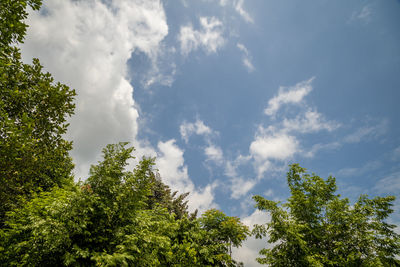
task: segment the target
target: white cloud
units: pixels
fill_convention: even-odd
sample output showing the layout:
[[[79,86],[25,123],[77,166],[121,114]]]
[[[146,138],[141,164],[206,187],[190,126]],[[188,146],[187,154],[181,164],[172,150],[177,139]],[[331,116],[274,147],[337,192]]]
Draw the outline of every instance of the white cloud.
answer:
[[[250,154],[255,161],[254,162],[257,172],[258,178],[261,178],[265,172],[272,168],[272,160],[284,161],[292,157],[295,153],[299,151],[299,143],[297,139],[293,136],[288,135],[282,132],[277,132],[267,133],[262,131],[258,131],[260,132],[256,137],[254,141],[250,145]]]
[[[237,43],[237,46],[239,50],[243,52],[242,60],[243,64],[249,72],[251,72],[255,70],[255,68],[251,61],[251,57],[248,50],[243,44],[239,43]]]
[[[306,95],[311,92],[312,88],[311,84],[314,78],[298,83],[294,86],[290,87],[280,87],[277,95],[270,99],[264,113],[270,116],[274,119],[270,125],[265,129],[261,123],[254,139],[251,143],[249,148],[249,152],[258,176],[256,177],[261,178],[265,172],[279,169],[279,164],[286,163],[290,159],[294,157],[296,153],[302,151],[304,156],[312,157],[318,150],[332,147],[328,145],[317,144],[307,151],[302,150],[299,134],[307,134],[319,132],[324,130],[330,132],[335,130],[340,127],[340,124],[334,121],[329,121],[325,119],[323,115],[314,108],[309,107],[303,100]],[[283,104],[295,104],[300,107],[297,111],[295,117],[288,117],[288,114],[293,114],[293,112],[285,113],[277,113]],[[339,142],[335,147],[341,146]]]
[[[170,140],[166,142],[158,142],[158,148],[159,152],[156,161],[156,165],[159,171],[164,182],[168,185],[175,190],[179,190],[182,194],[189,188],[193,186],[188,174],[187,168],[184,164],[184,158],[183,156],[184,152],[175,144],[175,140]]]
[[[330,132],[338,128],[339,124],[335,122],[326,121],[322,114],[314,110],[309,109],[304,113],[298,116],[294,119],[290,119],[284,118],[283,122],[283,126],[284,130],[289,132],[296,131],[302,133],[307,133],[318,132],[322,130],[325,130]]]
[[[269,247],[271,246],[266,242],[267,238],[260,239],[256,239],[252,236],[246,240],[240,248],[235,248],[232,250],[233,254],[233,258],[244,263],[244,266],[254,267],[263,266],[257,262],[255,258],[260,257],[259,252],[262,248]],[[242,219],[241,221],[252,229],[254,224],[264,224],[270,221],[270,216],[265,212],[260,211],[256,209],[252,214]]]
[[[257,181],[255,180],[246,179],[240,178],[235,178],[231,180],[231,197],[235,199],[239,199],[241,197],[245,195],[255,186]]]
[[[195,123],[191,123],[185,122],[180,125],[180,130],[181,138],[187,143],[189,139],[189,137],[193,134],[208,136],[213,134],[217,134],[211,128],[205,125],[203,121],[198,119]]]
[[[262,136],[257,136],[255,140],[251,143],[250,148],[250,153],[255,157],[259,159],[264,160],[273,159],[284,160],[294,155],[298,148],[298,141],[294,137],[284,134],[279,135],[274,135],[270,136],[266,135]]]
[[[236,169],[236,165],[229,161],[227,161],[225,167],[225,174],[226,176],[234,178],[238,176]]]
[[[244,2],[244,0],[239,0],[236,2],[235,9],[243,18],[246,22],[250,23],[254,23],[254,21],[252,17],[250,16],[248,12],[244,10],[243,6]]]
[[[190,192],[188,197],[189,203],[189,210],[193,211],[197,209],[202,212],[210,208],[216,207],[216,204],[212,202],[214,198],[213,191],[218,184],[217,180],[201,189],[195,187],[192,181],[189,177],[187,167],[184,163],[184,152],[175,143],[174,139],[164,142],[158,142],[158,148],[159,150],[156,161],[156,165],[162,178],[163,182],[170,186],[173,191],[178,191],[181,193]]]
[[[139,1],[130,1],[126,0],[107,2],[96,0],[81,1],[63,0],[55,0],[43,2],[46,13],[32,12],[28,21],[29,27],[26,41],[22,48],[24,60],[29,62],[32,57],[38,57],[47,70],[52,73],[56,80],[65,83],[77,91],[75,114],[70,121],[70,127],[67,137],[75,142],[72,154],[76,167],[75,171],[78,177],[86,178],[89,166],[99,160],[102,147],[109,143],[115,143],[121,141],[129,141],[136,145],[140,146],[136,139],[138,128],[137,122],[139,115],[132,96],[133,89],[126,75],[127,71],[127,63],[133,51],[138,50],[153,58],[157,55],[161,42],[168,33],[168,28],[163,7],[159,0]]]
[[[211,144],[205,148],[204,152],[207,157],[208,160],[213,161],[218,164],[222,164],[224,160],[223,155],[221,148],[212,144]]]
[[[264,111],[265,114],[271,116],[275,115],[276,113],[283,104],[296,103],[300,103],[307,94],[311,92],[312,88],[311,84],[314,79],[314,77],[306,81],[301,82],[292,87],[286,88],[281,86],[279,89],[278,95],[269,100],[267,108]]]
[[[221,21],[214,17],[200,17],[200,22],[201,30],[195,30],[192,25],[184,26],[180,28],[179,40],[182,54],[186,55],[193,51],[197,50],[200,47],[204,49],[208,53],[215,53],[218,49],[224,45],[225,41],[223,37],[223,26]]]
[[[327,143],[323,144],[314,144],[308,151],[304,151],[306,157],[312,157],[318,152],[322,150],[333,150],[338,149],[347,143],[356,143],[369,141],[374,140],[378,140],[382,141],[385,139],[380,139],[388,130],[388,125],[389,123],[387,119],[383,119],[378,122],[367,122],[368,126],[363,126],[359,128],[353,132],[345,136],[340,140]],[[321,127],[306,127],[307,121],[302,122],[303,123],[299,125],[308,130],[320,128],[320,130],[326,129],[324,130],[332,131],[341,126],[339,123],[326,121],[324,119],[319,123],[315,124]],[[360,169],[356,168],[349,168],[341,170],[341,174],[350,176],[356,173]],[[301,120],[297,121],[301,123]],[[294,125],[298,125],[295,122]],[[292,127],[288,127],[289,130]]]

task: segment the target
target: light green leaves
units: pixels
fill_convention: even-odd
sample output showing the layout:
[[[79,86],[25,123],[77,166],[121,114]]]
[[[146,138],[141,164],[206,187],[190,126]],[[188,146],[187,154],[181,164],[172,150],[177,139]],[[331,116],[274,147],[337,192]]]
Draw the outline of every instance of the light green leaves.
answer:
[[[341,199],[336,193],[336,185],[335,180],[332,176],[325,180],[315,175],[308,175],[305,169],[296,164],[290,166],[287,179],[291,194],[287,202],[282,205],[277,202],[267,200],[260,196],[252,197],[256,202],[256,208],[271,213],[271,221],[263,225],[256,225],[253,231],[257,239],[268,235],[268,242],[275,245],[271,248],[264,249],[259,252],[265,257],[257,259],[259,263],[275,266],[389,266],[400,263],[396,257],[400,251],[400,236],[393,231],[395,226],[388,224],[385,220],[393,212],[391,208],[394,196],[369,198],[363,194],[352,207],[347,199]]]

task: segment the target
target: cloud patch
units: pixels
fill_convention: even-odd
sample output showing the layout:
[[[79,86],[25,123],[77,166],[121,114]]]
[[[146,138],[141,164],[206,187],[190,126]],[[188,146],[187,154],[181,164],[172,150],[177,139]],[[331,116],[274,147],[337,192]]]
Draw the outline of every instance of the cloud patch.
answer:
[[[214,17],[200,17],[200,30],[195,30],[192,25],[182,26],[179,34],[178,39],[180,43],[181,52],[183,55],[187,55],[191,52],[201,48],[207,53],[209,54],[217,52],[217,50],[225,44],[225,40],[223,37],[223,25],[221,21]]]
[[[238,0],[235,5],[235,9],[241,16],[246,22],[250,23],[254,23],[254,20],[247,11],[243,8],[244,2],[244,0]]]
[[[296,104],[301,102],[305,96],[311,92],[312,88],[311,84],[314,78],[298,83],[292,87],[279,87],[278,95],[269,100],[267,108],[264,111],[265,115],[274,116],[279,109],[280,109],[282,105],[287,104]]]
[[[185,142],[186,144],[188,141],[190,136],[194,134],[206,136],[210,136],[211,135],[216,134],[210,127],[206,126],[202,120],[197,119],[196,122],[192,123],[184,122],[180,125],[180,131],[181,137]]]
[[[242,44],[241,43],[237,43],[237,48],[243,53],[242,60],[243,65],[245,66],[248,71],[248,72],[252,72],[256,69],[255,68],[251,61],[251,57],[249,52],[247,48]]]

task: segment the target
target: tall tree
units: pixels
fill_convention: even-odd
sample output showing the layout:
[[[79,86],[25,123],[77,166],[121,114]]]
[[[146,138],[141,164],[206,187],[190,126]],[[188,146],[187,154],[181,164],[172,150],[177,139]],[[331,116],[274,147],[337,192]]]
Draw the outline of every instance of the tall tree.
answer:
[[[385,219],[393,212],[391,208],[394,196],[369,198],[363,194],[354,205],[350,205],[348,198],[341,199],[339,194],[335,194],[337,188],[335,178],[330,177],[325,180],[315,175],[306,174],[306,169],[302,168],[297,164],[292,164],[287,175],[287,181],[291,194],[287,202],[283,204],[265,199],[260,196],[254,196],[258,209],[269,212],[272,219],[264,225],[255,225],[254,233],[258,239],[268,235],[268,241],[272,247],[261,250],[260,255],[265,256],[257,259],[258,263],[276,266],[399,266],[400,262],[397,257],[400,251],[400,236],[394,232],[395,225],[388,224]]]
[[[32,64],[26,64],[22,63],[20,51],[17,45],[23,41],[27,26],[24,22],[27,16],[26,5],[30,5],[36,11],[41,5],[41,0],[0,0],[0,154],[0,227],[4,220],[5,212],[14,208],[18,205],[20,197],[28,197],[31,193],[43,190],[47,191],[55,185],[60,186],[71,183],[73,179],[71,175],[73,164],[68,153],[73,144],[63,139],[68,125],[66,121],[68,117],[73,114],[74,107],[73,100],[76,92],[65,85],[55,82],[49,73],[45,73],[38,59],[34,59]]]

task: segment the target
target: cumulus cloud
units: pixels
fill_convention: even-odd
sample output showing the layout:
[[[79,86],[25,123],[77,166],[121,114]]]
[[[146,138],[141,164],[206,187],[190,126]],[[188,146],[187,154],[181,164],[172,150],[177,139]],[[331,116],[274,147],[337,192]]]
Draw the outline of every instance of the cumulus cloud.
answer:
[[[265,114],[271,116],[275,115],[282,105],[291,103],[293,104],[301,102],[305,96],[311,92],[312,88],[311,84],[314,79],[314,77],[308,80],[298,83],[295,86],[286,88],[287,87],[280,87],[279,90],[278,95],[269,100],[267,108],[264,111]]]
[[[213,201],[214,197],[213,192],[218,184],[216,181],[202,188],[196,188],[192,181],[189,177],[187,167],[184,162],[184,151],[177,146],[174,139],[167,141],[158,143],[158,152],[156,161],[156,165],[163,180],[167,184],[168,184],[173,191],[178,191],[181,193],[190,192],[188,197],[189,203],[189,209],[193,211],[197,209],[202,212],[209,208],[216,207],[216,205]]]
[[[180,44],[182,54],[186,55],[193,51],[198,50],[196,49],[200,48],[204,49],[207,53],[215,53],[218,49],[224,45],[225,41],[223,37],[223,26],[221,21],[214,17],[200,17],[200,30],[195,30],[192,25],[182,26],[178,37]]]
[[[296,139],[292,136],[284,134],[279,135],[265,135],[257,136],[255,140],[251,143],[250,148],[250,153],[257,158],[262,160],[273,159],[283,160],[288,158],[292,156],[296,152],[298,147],[298,143]]]
[[[262,130],[260,133],[256,135],[255,139],[250,145],[250,154],[255,161],[255,166],[257,170],[258,179],[262,177],[264,173],[272,167],[272,161],[276,160],[280,161],[284,161],[292,157],[295,153],[299,151],[299,141],[294,137],[281,132],[264,133]]]
[[[130,141],[138,146],[136,138],[138,130],[137,122],[139,115],[132,96],[133,88],[126,76],[127,68],[127,62],[134,50],[139,50],[151,57],[157,53],[160,43],[168,33],[168,28],[164,11],[162,4],[158,0],[148,1],[114,1],[105,3],[101,1],[94,0],[84,1],[55,0],[43,2],[45,13],[31,12],[28,23],[29,27],[26,41],[22,48],[24,60],[29,62],[32,57],[38,57],[47,70],[53,74],[55,79],[67,84],[77,91],[75,115],[71,118],[68,139],[74,140],[74,148],[72,154],[76,167],[75,172],[78,177],[86,178],[90,164],[96,163],[100,156],[101,148],[107,144],[122,141]]]
[[[255,70],[255,68],[251,61],[251,57],[248,50],[243,44],[239,43],[237,43],[237,46],[240,51],[242,51],[243,54],[242,59],[243,64],[249,72],[251,72]]]

